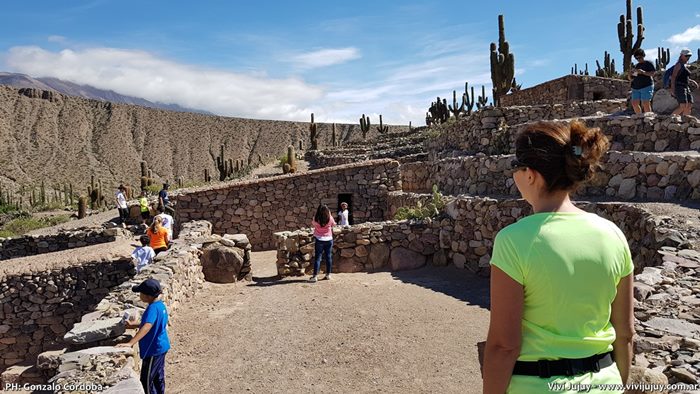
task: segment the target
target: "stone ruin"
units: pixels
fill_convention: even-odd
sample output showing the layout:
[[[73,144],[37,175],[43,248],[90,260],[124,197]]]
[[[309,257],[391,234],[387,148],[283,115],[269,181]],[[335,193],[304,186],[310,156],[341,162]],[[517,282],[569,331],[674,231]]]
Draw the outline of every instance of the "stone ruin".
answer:
[[[277,272],[280,277],[308,274],[314,251],[309,226],[313,208],[323,201],[335,212],[341,201],[351,204],[352,226],[334,229],[334,266],[340,272],[371,272],[453,265],[487,277],[493,239],[500,229],[531,213],[528,205],[520,199],[507,171],[514,134],[532,122],[545,119],[581,119],[591,126],[601,127],[613,142],[600,175],[576,192],[577,205],[616,222],[629,240],[635,265],[635,336],[633,378],[660,383],[697,383],[700,372],[700,239],[697,204],[700,199],[700,121],[692,117],[683,118],[660,115],[623,115],[627,103],[620,83],[600,78],[571,76],[550,82],[547,89],[539,87],[503,97],[501,108],[488,107],[463,118],[440,125],[381,135],[377,140],[326,148],[306,154],[314,170],[252,181],[223,183],[189,190],[175,197],[180,234],[175,247],[140,275],[124,268],[104,271],[103,267],[124,264],[122,260],[77,261],[32,274],[4,271],[0,288],[4,308],[0,313],[0,347],[6,367],[21,361],[24,355],[40,353],[34,377],[7,369],[3,382],[37,379],[63,383],[92,382],[109,388],[107,392],[137,390],[138,358],[128,351],[117,352],[110,345],[125,333],[119,319],[124,310],[143,308],[128,288],[148,275],[164,282],[166,303],[171,311],[197,291],[204,279],[229,283],[251,278],[250,251],[277,249]],[[433,184],[443,193],[446,205],[439,216],[423,220],[396,221],[392,218],[399,208],[429,201]],[[56,353],[42,352],[55,344],[65,347]]]

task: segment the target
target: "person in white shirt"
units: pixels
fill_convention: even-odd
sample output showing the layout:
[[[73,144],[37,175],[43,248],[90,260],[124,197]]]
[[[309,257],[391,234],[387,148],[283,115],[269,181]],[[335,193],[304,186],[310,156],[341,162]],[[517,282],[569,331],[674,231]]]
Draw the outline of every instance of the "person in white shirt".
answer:
[[[137,273],[141,272],[143,268],[152,263],[155,256],[155,251],[149,246],[150,242],[149,237],[144,235],[140,237],[140,241],[142,246],[138,247],[133,251],[131,255],[134,262],[136,266]]]
[[[349,216],[348,205],[345,201],[340,204],[340,210],[338,213],[338,225],[343,226],[349,226]]]
[[[163,206],[159,206],[157,211],[161,212],[157,216],[161,217],[162,223],[162,225],[168,232],[169,239],[172,240],[174,222],[174,218],[169,214],[165,212],[165,208]]]
[[[118,190],[115,197],[116,199],[116,203],[119,214],[120,221],[122,226],[125,226],[126,222],[129,217],[129,213],[128,206],[125,193],[127,189],[123,185],[119,185]]]

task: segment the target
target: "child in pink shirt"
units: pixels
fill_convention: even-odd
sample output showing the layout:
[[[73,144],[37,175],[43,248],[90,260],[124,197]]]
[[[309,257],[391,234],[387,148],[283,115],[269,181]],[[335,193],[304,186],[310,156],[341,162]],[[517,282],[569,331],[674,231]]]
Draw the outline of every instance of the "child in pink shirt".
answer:
[[[314,230],[315,244],[315,256],[313,276],[310,278],[310,282],[316,282],[318,273],[320,268],[321,258],[325,256],[326,264],[326,271],[325,280],[331,280],[332,260],[332,252],[333,240],[332,227],[336,225],[328,207],[322,203],[318,208],[312,222]]]

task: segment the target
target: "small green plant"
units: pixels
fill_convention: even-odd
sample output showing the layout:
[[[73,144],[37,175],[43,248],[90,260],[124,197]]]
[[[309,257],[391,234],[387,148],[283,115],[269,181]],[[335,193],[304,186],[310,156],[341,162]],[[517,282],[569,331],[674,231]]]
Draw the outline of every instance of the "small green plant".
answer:
[[[438,216],[444,208],[445,204],[444,198],[438,190],[437,185],[433,185],[432,190],[432,195],[431,200],[424,204],[420,201],[418,201],[416,207],[400,207],[397,211],[394,218],[396,220],[405,220],[418,219],[420,220],[433,217]]]
[[[285,155],[283,155],[278,158],[279,163],[278,167],[279,165],[280,168],[284,166],[284,164],[288,164],[288,157],[285,153]]]
[[[36,218],[31,217],[28,213],[6,223],[0,230],[0,237],[9,237],[18,236],[37,229],[41,228],[54,226],[58,224],[64,223],[70,220],[70,215],[61,215],[36,219]]]

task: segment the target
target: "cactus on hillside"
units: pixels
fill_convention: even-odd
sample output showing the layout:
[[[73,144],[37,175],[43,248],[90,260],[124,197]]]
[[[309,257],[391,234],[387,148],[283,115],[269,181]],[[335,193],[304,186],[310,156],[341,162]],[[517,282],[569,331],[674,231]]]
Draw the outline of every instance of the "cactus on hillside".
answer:
[[[380,123],[376,128],[379,133],[379,134],[383,134],[388,133],[389,128],[388,127],[383,125],[382,115],[379,115]]]
[[[426,112],[426,115],[425,120],[426,126],[430,127],[433,122],[432,116],[431,116],[430,112]]]
[[[453,90],[453,101],[452,105],[448,106],[449,110],[452,114],[457,120],[464,111],[465,103],[465,98],[463,94],[462,97],[462,101],[460,106],[457,105],[457,101],[456,90]]]
[[[474,88],[472,85],[471,89],[471,93],[469,92],[468,87],[468,82],[465,82],[465,92],[463,95],[463,99],[465,103],[466,112],[467,116],[471,115],[476,101],[476,97],[474,92]]]
[[[334,122],[332,125],[332,137],[331,146],[335,147],[336,145],[336,125]]]
[[[230,160],[228,162],[225,157],[225,148],[224,144],[220,144],[220,155],[216,157],[216,167],[219,172],[219,181],[224,181],[232,175],[233,171]]]
[[[363,114],[360,120],[360,126],[362,133],[362,137],[364,141],[366,138],[367,133],[370,129],[371,124],[370,119],[369,117],[365,117],[365,114]]]
[[[663,69],[664,71],[670,62],[670,49],[668,48],[665,49],[661,47],[657,47],[657,58],[655,62],[656,68],[657,71]]]
[[[209,171],[206,167],[204,170],[204,181],[207,183],[211,182],[211,178],[209,174]]]
[[[626,15],[620,15],[619,22],[617,26],[618,39],[620,44],[620,50],[623,54],[623,72],[629,72],[631,65],[631,61],[634,51],[640,48],[644,37],[643,11],[641,6],[637,8],[636,12],[637,16],[637,23],[636,28],[637,32],[636,39],[634,39],[634,32],[632,18],[632,0],[626,0]]]
[[[309,125],[310,138],[311,146],[311,150],[318,150],[318,139],[319,135],[318,131],[317,126],[314,121],[314,115],[315,114],[311,113],[311,121]]]
[[[610,54],[605,50],[604,57],[604,65],[602,68],[598,60],[596,60],[597,69],[596,72],[596,76],[601,77],[614,78],[620,75],[616,72],[615,60],[611,58]]]
[[[293,173],[296,172],[296,162],[295,151],[293,145],[289,145],[288,147],[287,156],[287,163],[288,163],[290,167],[290,171],[288,171]]]
[[[78,219],[82,219],[86,216],[87,206],[87,202],[88,198],[85,196],[80,196],[78,200]]]
[[[437,97],[436,102],[432,102],[429,108],[429,112],[431,116],[431,122],[440,124],[446,122],[450,116],[450,112],[446,100],[439,97]]]
[[[486,86],[482,85],[482,90],[481,94],[477,99],[477,109],[480,110],[486,107],[488,103],[488,98],[485,91],[485,87]]]
[[[507,94],[511,89],[514,76],[515,66],[514,55],[510,53],[509,44],[505,37],[504,19],[503,15],[498,15],[499,37],[498,48],[495,43],[490,43],[490,53],[491,75],[493,86],[493,100],[495,106],[499,106],[501,97]]]
[[[46,194],[44,181],[42,179],[40,189],[40,199],[42,204],[46,204]]]

